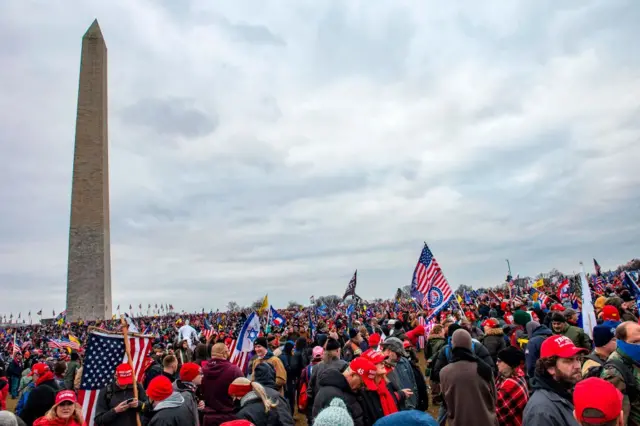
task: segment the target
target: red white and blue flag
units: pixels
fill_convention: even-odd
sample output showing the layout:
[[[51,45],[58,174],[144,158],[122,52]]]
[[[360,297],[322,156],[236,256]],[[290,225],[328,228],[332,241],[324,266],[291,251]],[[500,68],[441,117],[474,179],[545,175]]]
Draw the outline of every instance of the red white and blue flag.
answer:
[[[270,306],[270,321],[273,326],[280,327],[285,324],[285,318],[280,315],[273,307],[274,306]]]
[[[418,294],[422,296],[421,302],[427,313],[427,323],[443,308],[447,305],[453,296],[453,292],[438,263],[427,245],[425,244],[413,274],[412,285],[412,295]]]

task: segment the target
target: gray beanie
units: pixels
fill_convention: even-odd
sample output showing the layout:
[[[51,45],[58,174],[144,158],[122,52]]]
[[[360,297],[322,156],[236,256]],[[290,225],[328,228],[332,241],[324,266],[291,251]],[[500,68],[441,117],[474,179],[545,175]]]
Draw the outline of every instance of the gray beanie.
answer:
[[[452,348],[465,348],[471,351],[472,347],[472,339],[470,334],[464,329],[458,329],[452,334],[451,340]]]
[[[15,415],[12,413],[8,411],[0,411],[0,426],[18,426],[25,425],[25,423]]]
[[[317,416],[312,426],[354,426],[354,422],[350,415],[344,402],[339,398],[334,398],[331,402],[329,406],[322,410]]]
[[[527,323],[525,327],[529,339],[531,339],[533,332],[541,325],[537,322],[535,321],[531,321]]]

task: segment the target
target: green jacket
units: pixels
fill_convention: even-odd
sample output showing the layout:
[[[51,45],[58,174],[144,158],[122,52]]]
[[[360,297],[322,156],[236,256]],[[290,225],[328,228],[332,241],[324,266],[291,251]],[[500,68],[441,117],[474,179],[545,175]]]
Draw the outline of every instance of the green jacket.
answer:
[[[560,333],[556,333],[554,330],[554,334],[560,334],[565,336],[572,340],[574,344],[578,347],[586,349],[590,353],[592,349],[591,339],[588,336],[584,331],[584,330],[576,326],[568,325],[564,332]]]
[[[623,402],[624,424],[630,426],[640,426],[640,398],[636,398],[631,404],[628,394],[623,376],[618,369],[612,366],[606,366],[601,373],[601,378],[610,382],[616,386],[624,396]],[[621,360],[626,364],[633,366],[633,374],[635,378],[636,386],[640,388],[640,366],[620,351],[616,350],[609,356],[608,361],[615,359]]]
[[[64,378],[65,388],[69,390],[74,390],[74,383],[75,375],[80,365],[77,361],[70,361],[67,365],[67,369]]]

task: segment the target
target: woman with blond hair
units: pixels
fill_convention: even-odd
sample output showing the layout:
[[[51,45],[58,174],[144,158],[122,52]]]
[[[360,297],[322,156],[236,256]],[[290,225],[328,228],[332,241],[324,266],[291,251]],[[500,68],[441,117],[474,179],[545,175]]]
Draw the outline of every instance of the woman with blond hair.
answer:
[[[81,405],[77,403],[76,394],[72,391],[68,390],[64,390],[57,393],[54,406],[43,416],[36,420],[33,424],[33,426],[86,426],[83,415]]]
[[[249,421],[257,426],[270,425],[294,426],[294,422],[289,410],[289,406],[287,402],[278,392],[273,389],[264,387],[260,384],[249,380],[245,378],[238,378],[233,381],[229,387],[229,394],[234,401],[239,405],[239,409],[235,414],[237,418]]]

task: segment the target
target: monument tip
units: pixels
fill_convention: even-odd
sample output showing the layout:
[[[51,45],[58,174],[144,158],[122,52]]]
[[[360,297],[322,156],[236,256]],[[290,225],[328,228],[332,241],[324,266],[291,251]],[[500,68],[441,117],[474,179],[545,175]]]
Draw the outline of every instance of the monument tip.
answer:
[[[83,37],[86,38],[98,38],[103,39],[103,36],[99,25],[97,19],[94,19],[94,20],[90,26],[87,30]]]

